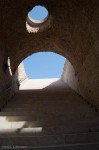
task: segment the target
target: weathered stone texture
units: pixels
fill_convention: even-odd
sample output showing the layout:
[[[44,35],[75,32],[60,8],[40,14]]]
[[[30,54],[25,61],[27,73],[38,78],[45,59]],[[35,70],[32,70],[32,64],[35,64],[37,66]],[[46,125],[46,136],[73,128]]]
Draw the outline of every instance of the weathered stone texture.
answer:
[[[13,76],[18,66],[22,61],[24,59],[28,56],[36,52],[43,51],[50,51],[55,52],[64,56],[70,61],[73,66],[79,80],[79,84],[78,91],[80,90],[81,95],[98,105],[99,103],[98,93],[99,89],[99,48],[97,44],[99,40],[99,0],[57,0],[57,2],[54,0],[24,0],[0,0],[0,11],[1,9],[0,18],[0,30],[1,34],[0,34],[2,41],[1,40],[2,49],[0,49],[1,61],[1,67],[3,64],[2,56],[4,58],[9,56],[11,60],[11,65]],[[45,5],[52,17],[51,27],[42,32],[34,33],[31,34],[27,32],[26,27],[26,19],[28,12],[37,4]],[[4,80],[4,73],[2,73],[2,67],[1,68],[0,72],[2,77],[0,83]],[[7,83],[9,79],[9,74],[6,74]],[[7,84],[1,84],[1,90]],[[2,55],[2,51],[4,52]]]
[[[25,70],[23,62],[21,63],[19,64],[21,65],[19,65],[17,70],[18,74],[18,79],[21,84],[24,80],[28,79],[27,78],[26,71]]]

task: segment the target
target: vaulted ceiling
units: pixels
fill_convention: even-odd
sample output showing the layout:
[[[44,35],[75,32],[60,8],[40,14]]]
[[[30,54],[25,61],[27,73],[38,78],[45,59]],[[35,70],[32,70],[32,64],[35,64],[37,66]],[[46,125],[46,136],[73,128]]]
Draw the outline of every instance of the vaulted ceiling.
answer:
[[[1,26],[0,33],[1,31],[2,42],[5,46],[6,55],[10,57],[11,61],[11,65],[13,72],[14,72],[22,60],[33,53],[41,51],[50,51],[58,53],[66,57],[73,64],[74,68],[80,68],[88,53],[94,43],[99,37],[99,0],[56,0],[2,0],[0,2],[1,17],[0,26]],[[45,29],[44,31],[35,33],[29,33],[26,29],[26,20],[28,12],[36,5],[42,5],[46,7],[47,8],[52,19],[50,27]]]

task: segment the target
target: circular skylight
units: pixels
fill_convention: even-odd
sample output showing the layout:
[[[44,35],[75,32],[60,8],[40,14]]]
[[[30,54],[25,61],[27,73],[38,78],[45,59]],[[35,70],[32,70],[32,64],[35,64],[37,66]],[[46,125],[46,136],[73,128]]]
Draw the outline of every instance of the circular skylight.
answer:
[[[34,7],[33,8],[28,14],[29,19],[33,22],[36,23],[42,23],[47,20],[48,16],[48,11],[44,6],[38,5]]]

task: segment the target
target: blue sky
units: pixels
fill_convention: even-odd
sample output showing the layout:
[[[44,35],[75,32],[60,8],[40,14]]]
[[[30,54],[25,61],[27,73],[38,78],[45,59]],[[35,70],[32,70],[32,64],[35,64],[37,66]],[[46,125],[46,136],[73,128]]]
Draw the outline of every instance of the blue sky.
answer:
[[[32,19],[41,21],[42,20],[46,18],[48,16],[48,12],[46,8],[42,6],[38,5],[39,6],[35,6],[29,13],[29,15]]]
[[[64,64],[66,59],[62,56],[51,52],[38,52],[40,53],[36,53],[28,57],[23,61],[26,72],[30,80],[31,79],[35,79],[50,78],[60,78],[63,70]]]
[[[23,61],[26,72],[26,75],[27,73],[29,79],[34,79],[51,78],[60,78],[62,73],[65,61],[65,58],[62,56],[54,53],[48,52],[38,52],[40,53],[36,53],[28,57]],[[48,12],[46,8],[42,6],[38,5],[40,6],[35,6],[28,14],[32,19],[41,21],[41,20],[46,18],[48,14]]]

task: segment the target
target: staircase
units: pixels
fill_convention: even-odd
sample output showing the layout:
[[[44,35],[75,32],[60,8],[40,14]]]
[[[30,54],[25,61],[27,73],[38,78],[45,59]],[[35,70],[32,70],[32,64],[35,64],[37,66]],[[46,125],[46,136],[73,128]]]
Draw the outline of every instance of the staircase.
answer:
[[[95,112],[95,109],[91,107],[84,100],[65,84],[61,81],[52,84],[46,88],[37,90],[23,90],[19,91],[13,99],[11,99],[9,103],[4,107],[0,113],[0,149],[13,149],[15,150],[22,149],[31,150],[29,149],[38,150],[99,150],[99,112]]]

